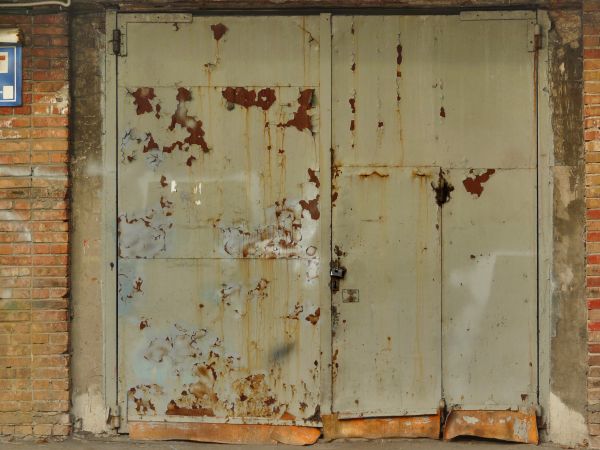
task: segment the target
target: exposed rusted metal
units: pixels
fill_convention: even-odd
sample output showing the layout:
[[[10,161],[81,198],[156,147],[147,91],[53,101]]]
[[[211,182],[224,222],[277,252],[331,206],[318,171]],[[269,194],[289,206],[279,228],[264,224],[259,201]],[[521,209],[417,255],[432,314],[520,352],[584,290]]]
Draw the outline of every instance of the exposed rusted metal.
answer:
[[[249,90],[243,87],[228,87],[222,91],[223,97],[231,104],[237,104],[244,107],[249,108],[253,106],[259,107],[266,111],[271,107],[276,100],[275,90],[271,88],[264,88],[257,92],[253,89]]]
[[[446,116],[445,108],[442,106],[440,109],[440,114],[439,112],[440,117],[445,118]]]
[[[539,439],[536,414],[533,410],[528,412],[514,411],[452,410],[447,417],[444,427],[444,439],[449,440],[461,436],[470,436],[538,445]]]
[[[323,416],[323,431],[324,439],[328,441],[339,439],[359,438],[372,439],[407,438],[422,438],[439,439],[440,435],[441,421],[441,414],[434,415],[410,416],[383,418],[365,418],[340,420],[337,415],[329,415]]]
[[[217,24],[211,25],[211,29],[213,32],[214,40],[219,41],[228,30],[228,29],[223,23],[219,23]]]
[[[318,177],[316,175],[316,171],[310,168],[308,168],[309,181],[312,183],[314,183],[316,188],[319,188],[320,186],[320,181]]]
[[[305,319],[305,320],[309,322],[313,325],[315,325],[318,323],[320,316],[321,311],[320,308],[317,308],[314,313],[308,315]]]
[[[309,212],[310,216],[313,220],[318,220],[320,217],[320,213],[318,205],[319,201],[319,195],[317,195],[316,198],[307,201],[305,200],[300,200],[299,203],[303,211],[305,210]]]
[[[188,110],[187,103],[193,99],[191,93],[187,88],[180,87],[176,96],[178,103],[176,111],[172,116],[170,126],[167,128],[172,132],[177,124],[189,132],[189,136],[185,137],[183,142],[177,141],[168,146],[163,146],[163,152],[171,153],[176,146],[182,151],[184,143],[191,145],[199,145],[204,153],[208,153],[210,149],[204,138],[205,133],[202,127],[203,123],[195,117],[188,115]]]
[[[134,98],[134,103],[136,106],[136,114],[139,115],[152,112],[154,109],[151,102],[156,96],[152,87],[140,87],[135,91],[130,93]]]
[[[467,191],[477,197],[480,197],[484,189],[483,184],[487,182],[494,173],[496,172],[495,169],[488,169],[484,172],[480,174],[475,175],[473,170],[471,168],[470,172],[474,176],[469,176],[463,180],[463,185]]]
[[[312,131],[312,127],[311,118],[308,112],[313,106],[314,89],[305,89],[300,92],[298,99],[298,108],[296,112],[294,112],[293,118],[284,123],[279,125],[285,127],[294,127],[300,131],[307,129]]]
[[[454,190],[454,186],[448,182],[442,169],[440,169],[439,172],[438,181],[437,185],[433,182],[430,183],[435,193],[436,203],[441,207],[450,200],[451,196],[451,192]]]
[[[129,422],[129,437],[134,440],[183,440],[229,444],[270,445],[278,444],[299,445],[310,445],[315,443],[322,433],[319,428],[278,425],[206,423],[170,423],[148,422]]]

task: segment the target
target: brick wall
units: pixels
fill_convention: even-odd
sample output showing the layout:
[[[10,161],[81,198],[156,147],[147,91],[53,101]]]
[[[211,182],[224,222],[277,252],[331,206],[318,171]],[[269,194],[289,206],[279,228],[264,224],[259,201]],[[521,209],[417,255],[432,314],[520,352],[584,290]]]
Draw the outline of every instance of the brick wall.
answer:
[[[24,36],[24,100],[22,108],[0,108],[0,435],[27,436],[69,435],[68,278],[68,99],[68,23],[66,13],[43,15],[18,15],[0,14],[0,26],[19,26]]]
[[[592,435],[600,435],[600,0],[585,0],[583,17],[584,73],[584,130],[586,162],[586,196],[587,218],[586,222],[587,236],[586,240],[587,268],[588,337],[589,364],[588,389],[589,430]]]

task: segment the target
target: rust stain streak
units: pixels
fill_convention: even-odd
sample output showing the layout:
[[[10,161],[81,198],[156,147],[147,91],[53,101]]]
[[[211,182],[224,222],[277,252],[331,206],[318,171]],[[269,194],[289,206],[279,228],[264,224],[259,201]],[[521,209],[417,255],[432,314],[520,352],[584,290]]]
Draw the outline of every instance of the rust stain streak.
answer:
[[[385,178],[389,177],[389,174],[381,173],[378,171],[372,171],[374,172],[359,174],[359,177],[364,179],[370,177],[375,176],[373,177]]]

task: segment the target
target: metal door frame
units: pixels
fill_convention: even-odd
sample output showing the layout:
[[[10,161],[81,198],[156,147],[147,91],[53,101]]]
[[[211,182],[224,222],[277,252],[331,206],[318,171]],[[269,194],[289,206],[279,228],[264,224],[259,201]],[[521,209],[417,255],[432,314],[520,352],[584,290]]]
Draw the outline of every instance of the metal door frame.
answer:
[[[104,265],[101,282],[103,313],[103,339],[104,395],[105,405],[120,432],[127,432],[126,426],[119,426],[120,411],[125,411],[118,401],[117,278],[116,266],[117,256],[117,154],[116,149],[118,144],[117,57],[111,51],[113,43],[113,30],[118,28],[118,17],[128,14],[107,9],[104,71],[103,161],[102,165],[104,184],[102,190],[103,209],[101,223],[103,236],[102,259]],[[550,62],[548,37],[551,21],[546,11],[537,10],[537,21],[542,31],[542,47],[537,53],[537,66],[533,78],[533,83],[537,82],[536,106],[538,146],[538,202],[537,206],[538,224],[538,403],[542,409],[538,413],[546,424],[549,416],[550,377],[551,317],[553,238],[553,181],[554,151],[548,69]],[[322,37],[329,32],[330,40],[320,42],[320,106],[321,110],[320,157],[320,169],[327,175],[331,173],[331,18],[332,14],[374,14],[414,15],[415,11],[392,10],[388,9],[341,11],[332,10],[321,14],[320,28]],[[332,397],[331,362],[332,339],[331,332],[331,293],[329,287],[329,267],[322,263],[321,272],[320,291],[322,300],[329,299],[329,307],[321,309],[322,323],[321,346],[321,414],[331,413]],[[329,242],[331,259],[331,196],[323,195],[322,200],[322,223],[330,226],[321,226],[321,243]],[[331,191],[331,176],[322,176],[320,181],[324,192]],[[422,15],[453,15],[457,12],[433,11],[418,12]],[[273,14],[272,10],[242,12],[236,11],[238,15]],[[298,11],[275,11],[275,14],[310,14],[309,8]],[[487,16],[506,15],[506,11],[484,11]],[[206,15],[233,14],[229,12],[212,11]]]

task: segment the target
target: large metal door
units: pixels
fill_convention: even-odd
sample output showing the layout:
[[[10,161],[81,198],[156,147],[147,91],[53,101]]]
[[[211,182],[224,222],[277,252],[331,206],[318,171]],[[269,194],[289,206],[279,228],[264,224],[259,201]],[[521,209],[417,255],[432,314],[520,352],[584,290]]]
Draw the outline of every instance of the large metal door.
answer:
[[[126,404],[128,421],[190,421],[313,424],[319,420],[320,320],[319,274],[323,253],[328,264],[328,243],[321,243],[319,160],[319,17],[190,17],[189,21],[142,15],[122,17],[127,56],[119,58],[118,127],[120,140],[118,170],[119,381],[121,403]]]
[[[333,352],[334,358],[333,409],[342,416],[386,416],[434,413],[442,398],[450,408],[501,409],[536,404],[537,379],[536,166],[537,155],[535,94],[534,13],[511,13],[470,13],[453,16],[375,16],[333,17],[333,146],[334,150],[332,228],[336,264],[348,269],[338,291],[333,294],[334,322]]]

